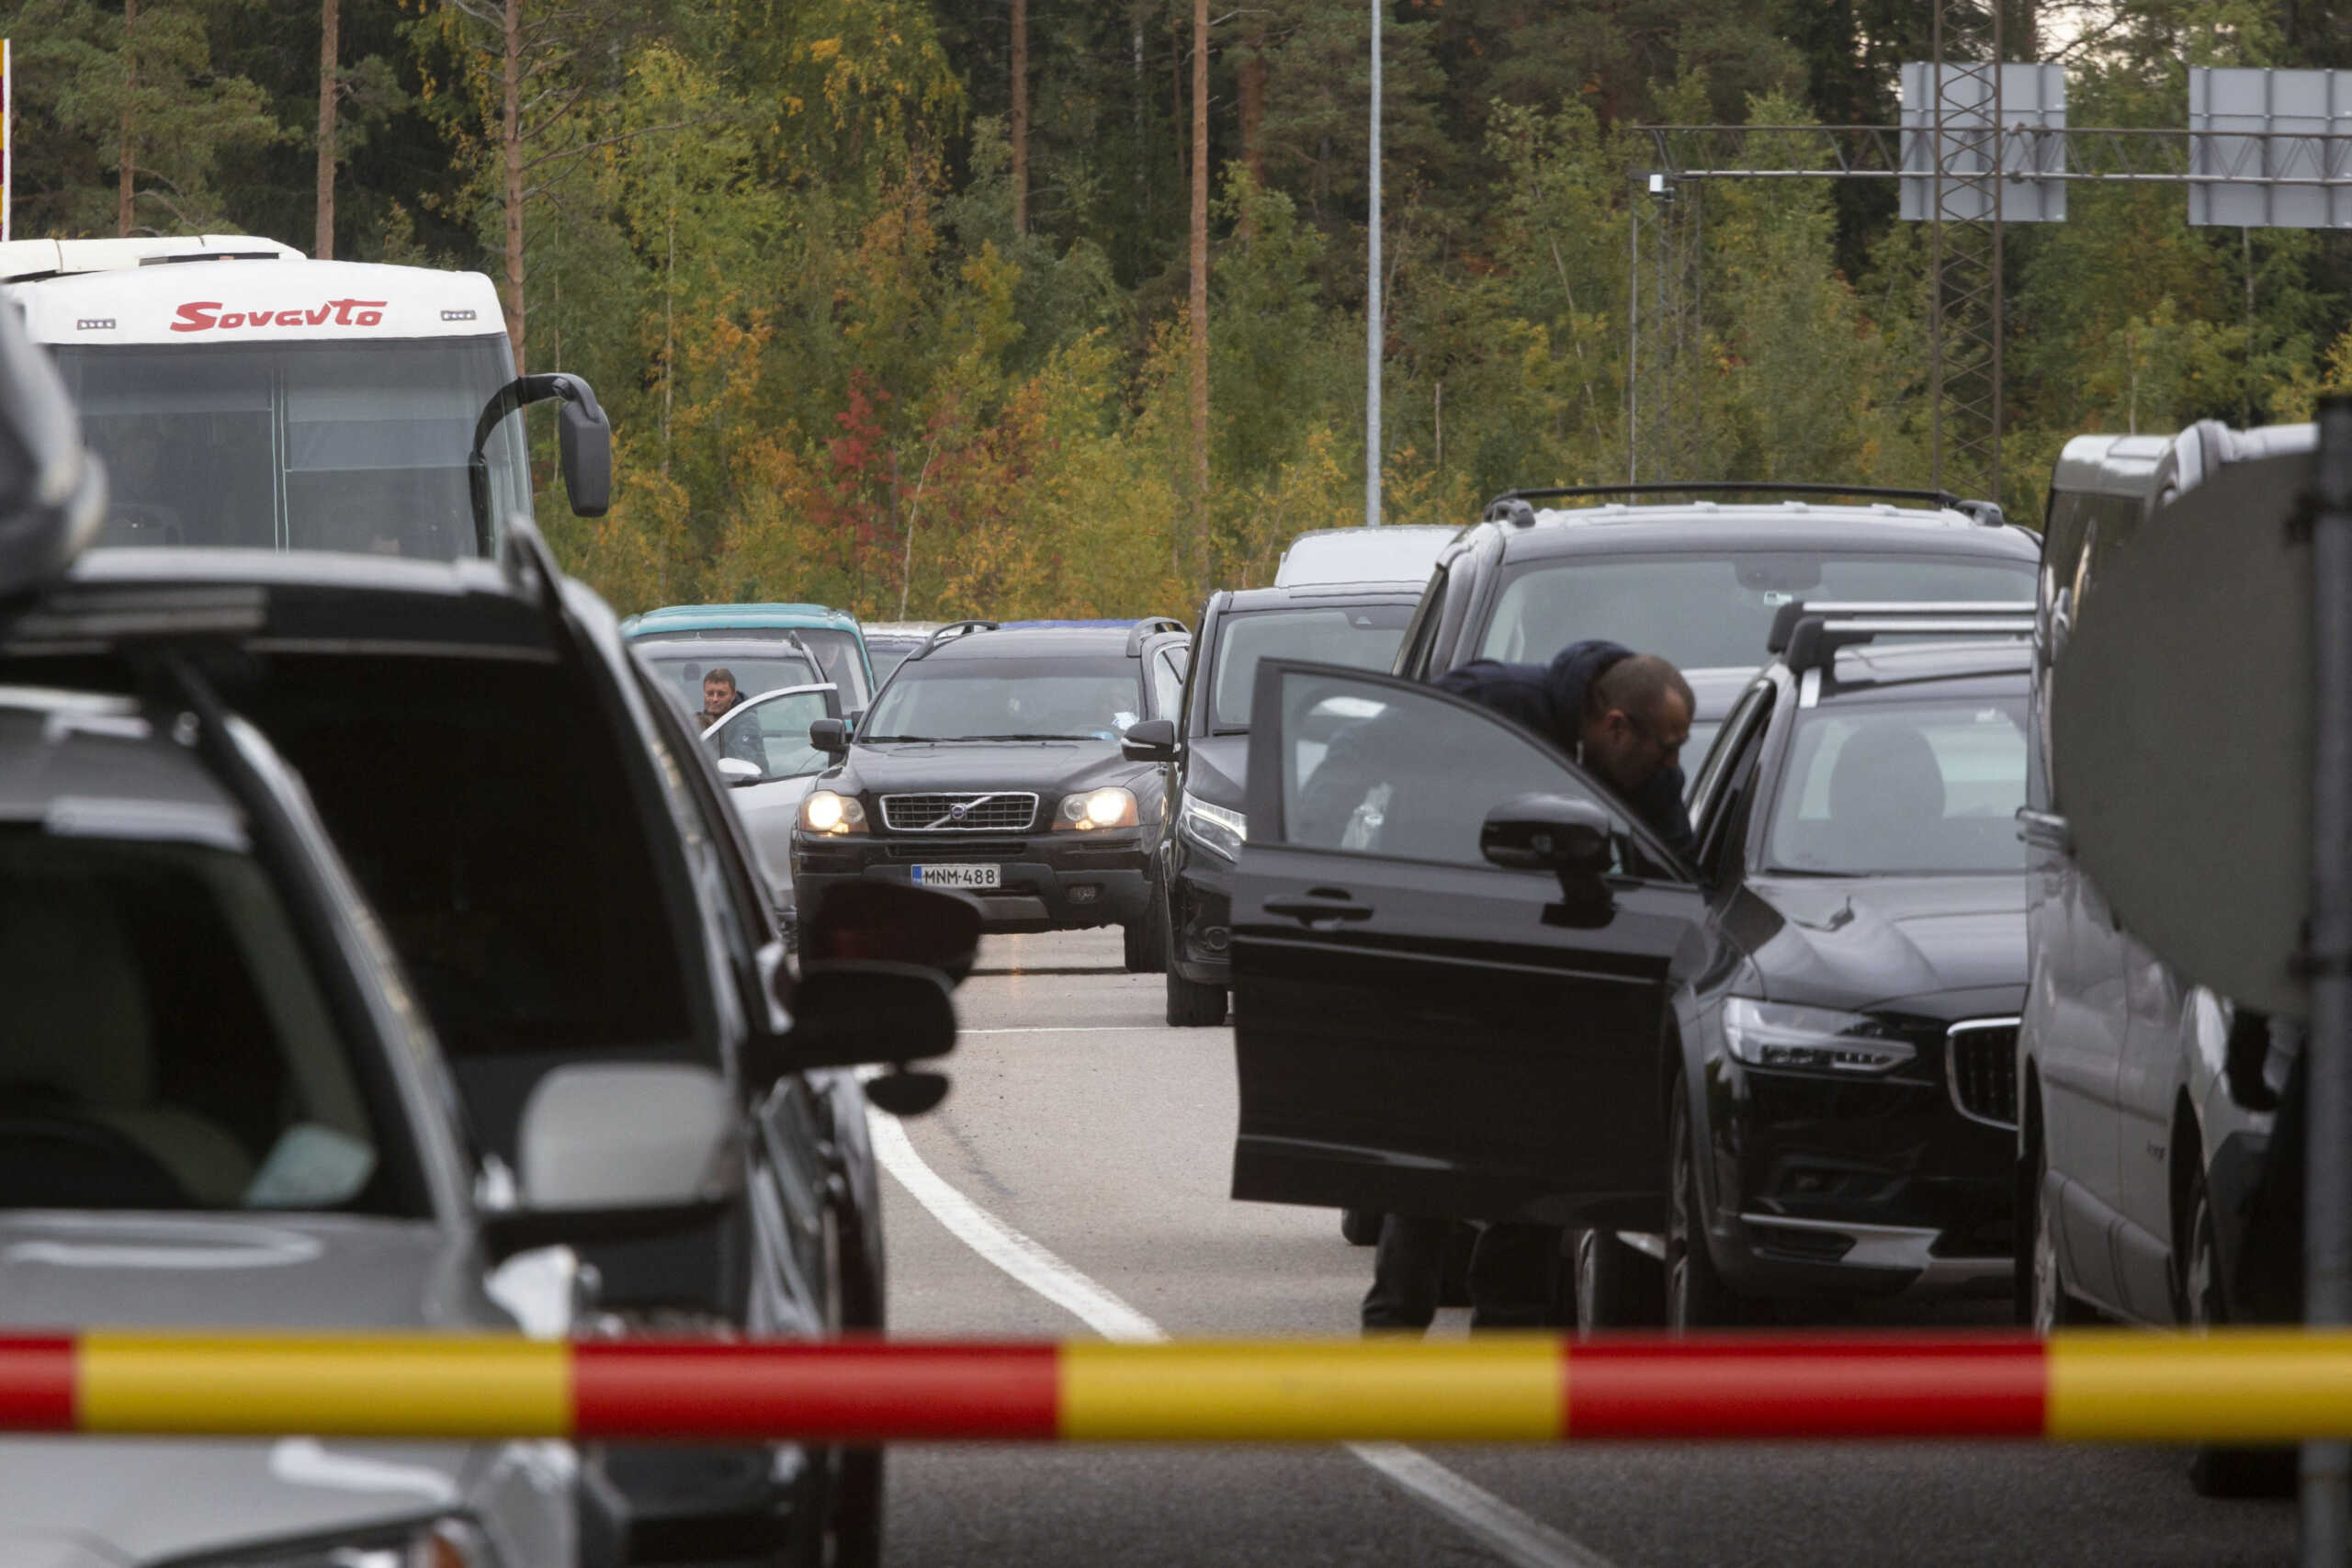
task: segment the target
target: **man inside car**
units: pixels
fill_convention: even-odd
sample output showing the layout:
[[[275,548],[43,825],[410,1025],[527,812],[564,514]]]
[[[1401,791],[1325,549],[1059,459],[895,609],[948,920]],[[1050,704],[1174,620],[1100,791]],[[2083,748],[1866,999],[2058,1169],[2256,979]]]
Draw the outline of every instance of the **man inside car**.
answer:
[[[1687,860],[1696,849],[1685,802],[1679,751],[1688,737],[1696,705],[1690,685],[1669,661],[1606,641],[1585,641],[1566,648],[1547,664],[1476,660],[1439,675],[1432,685],[1502,714],[1551,740],[1615,795],[1669,847]],[[1551,1264],[1560,1250],[1560,1230],[1550,1225],[1495,1220],[1481,1225],[1468,1270],[1474,1328],[1527,1328],[1544,1324]],[[1384,1221],[1375,1255],[1374,1279],[1361,1308],[1366,1331],[1425,1330],[1434,1318],[1451,1219],[1391,1213]],[[1344,785],[1346,737],[1338,738],[1317,780]],[[1391,801],[1387,809],[1410,811],[1415,803]]]
[[[765,774],[767,771],[763,739],[755,724],[747,721],[728,727],[717,736],[706,735],[705,743],[716,760],[731,758],[750,762]],[[699,716],[699,725],[707,731],[742,702],[733,673],[726,667],[714,667],[703,678],[704,708]]]

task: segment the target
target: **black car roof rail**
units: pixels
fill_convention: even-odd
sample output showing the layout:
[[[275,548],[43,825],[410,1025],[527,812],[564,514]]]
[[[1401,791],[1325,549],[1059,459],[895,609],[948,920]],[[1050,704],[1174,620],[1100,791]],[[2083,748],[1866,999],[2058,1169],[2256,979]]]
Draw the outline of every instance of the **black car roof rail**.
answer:
[[[1532,501],[1616,496],[1753,494],[1789,496],[1816,495],[1926,502],[1944,509],[1958,511],[1986,525],[1999,525],[2005,521],[1996,503],[1964,500],[1942,490],[1779,481],[1689,481],[1681,482],[1515,489],[1498,495],[1486,506],[1481,521],[1506,522],[1523,527],[1534,525]]]
[[[925,645],[925,650],[959,637],[981,631],[990,631],[999,629],[1001,623],[992,620],[970,619],[949,624],[937,628],[929,637]]]
[[[1840,649],[1871,643],[1883,636],[1924,636],[1953,638],[2030,637],[2035,629],[2035,605],[2030,602],[1947,603],[1797,603],[1782,606],[1776,615],[1767,650],[1781,654],[1788,668],[1798,672],[1828,667]]]
[[[1172,617],[1145,617],[1136,622],[1129,631],[1125,650],[1126,657],[1136,657],[1140,654],[1143,644],[1149,637],[1165,633],[1185,634],[1189,631],[1182,622]]]

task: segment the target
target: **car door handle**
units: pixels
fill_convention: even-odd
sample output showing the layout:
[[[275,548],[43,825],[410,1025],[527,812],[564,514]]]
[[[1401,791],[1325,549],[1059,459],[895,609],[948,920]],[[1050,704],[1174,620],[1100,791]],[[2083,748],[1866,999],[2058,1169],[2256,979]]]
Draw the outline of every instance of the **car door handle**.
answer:
[[[1370,919],[1374,912],[1371,907],[1317,897],[1272,897],[1264,900],[1261,907],[1270,916],[1295,918],[1308,928],[1320,921],[1354,922]]]
[[[2074,849],[2070,826],[2064,816],[2021,807],[2015,814],[2020,838],[2029,843],[2070,854]]]

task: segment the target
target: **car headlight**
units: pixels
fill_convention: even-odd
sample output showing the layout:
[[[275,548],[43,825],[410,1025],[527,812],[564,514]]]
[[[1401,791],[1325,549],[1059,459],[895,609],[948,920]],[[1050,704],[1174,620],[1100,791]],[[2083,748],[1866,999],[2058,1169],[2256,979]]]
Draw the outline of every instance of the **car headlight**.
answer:
[[[1245,813],[1208,803],[1188,795],[1182,795],[1179,818],[1180,829],[1200,847],[1227,860],[1237,861],[1249,833]]]
[[[840,836],[866,831],[866,812],[857,797],[829,790],[820,789],[812,791],[803,801],[799,816],[801,827],[809,832],[828,836]]]
[[[1735,997],[1725,1002],[1722,1024],[1732,1055],[1740,1061],[1758,1066],[1866,1075],[1886,1072],[1915,1058],[1913,1044],[1891,1035],[1883,1021],[1861,1014]]]
[[[367,1533],[334,1541],[315,1541],[293,1546],[260,1546],[243,1549],[232,1554],[198,1560],[181,1568],[496,1568],[496,1560],[479,1531],[463,1521],[447,1518]]]
[[[1137,805],[1134,793],[1125,788],[1113,786],[1069,795],[1062,800],[1054,826],[1056,829],[1086,830],[1135,826],[1138,820]]]

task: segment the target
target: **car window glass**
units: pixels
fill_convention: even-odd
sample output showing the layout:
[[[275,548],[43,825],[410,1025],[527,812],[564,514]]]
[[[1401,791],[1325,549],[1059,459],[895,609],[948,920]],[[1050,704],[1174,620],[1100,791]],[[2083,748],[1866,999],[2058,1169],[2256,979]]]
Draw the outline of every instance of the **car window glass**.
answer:
[[[1609,639],[1665,658],[1680,669],[1745,669],[1762,665],[1772,621],[1781,606],[1799,599],[1849,601],[2029,602],[2035,596],[2034,561],[1885,555],[1844,557],[1807,550],[1761,550],[1715,557],[1694,555],[1652,558],[1584,556],[1528,563],[1507,581],[1477,646],[1476,657],[1543,663],[1577,640]]]
[[[1622,824],[1622,813],[1558,757],[1486,714],[1429,693],[1299,672],[1283,680],[1282,762],[1283,840],[1295,846],[1466,865],[1487,865],[1478,847],[1482,823],[1489,809],[1518,795],[1543,794],[1594,802]],[[1622,831],[1617,865],[1625,864]]]
[[[715,758],[737,756],[761,766],[763,779],[795,778],[823,771],[831,763],[830,756],[809,745],[808,733],[811,723],[829,716],[826,690],[778,694],[733,710],[702,735],[703,743]]]
[[[1180,712],[1182,704],[1182,676],[1174,652],[1163,650],[1152,661],[1155,716],[1172,718]]]
[[[1219,625],[1210,726],[1217,733],[1246,731],[1259,662],[1268,657],[1386,671],[1393,662],[1411,611],[1403,604],[1283,609],[1228,615]]]
[[[1838,874],[2020,872],[2025,855],[2012,818],[2025,798],[2027,699],[2021,694],[1931,703],[1869,703],[1811,710],[1799,716],[1772,817],[1766,862],[1778,870]]]
[[[389,1087],[356,1064],[284,906],[256,863],[237,853],[181,844],[53,838],[19,829],[0,834],[0,1208],[336,1211],[415,1215],[425,1212],[422,1197],[403,1190],[383,1152],[384,1129],[401,1126]]]

